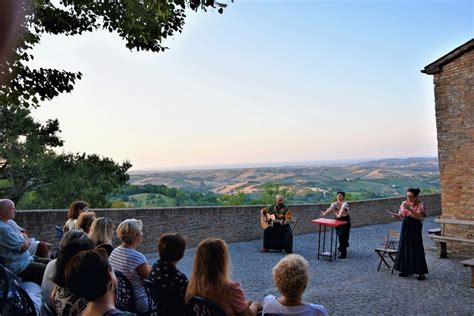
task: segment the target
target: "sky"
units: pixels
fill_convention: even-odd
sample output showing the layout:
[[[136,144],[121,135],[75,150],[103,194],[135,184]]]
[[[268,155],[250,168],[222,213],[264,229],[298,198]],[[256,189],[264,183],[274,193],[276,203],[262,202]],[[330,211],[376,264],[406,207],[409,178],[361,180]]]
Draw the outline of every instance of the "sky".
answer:
[[[437,156],[436,123],[434,106],[433,77],[420,72],[425,66],[474,37],[474,1],[252,1],[236,0],[223,12],[189,13],[183,32],[165,42],[170,49],[163,53],[129,51],[117,34],[101,31],[73,37],[45,36],[35,50],[34,67],[52,67],[82,72],[84,76],[76,85],[72,93],[61,95],[33,112],[37,120],[59,118],[64,151],[94,153],[121,161],[130,160],[134,170],[258,164],[328,160],[355,160],[404,157]]]

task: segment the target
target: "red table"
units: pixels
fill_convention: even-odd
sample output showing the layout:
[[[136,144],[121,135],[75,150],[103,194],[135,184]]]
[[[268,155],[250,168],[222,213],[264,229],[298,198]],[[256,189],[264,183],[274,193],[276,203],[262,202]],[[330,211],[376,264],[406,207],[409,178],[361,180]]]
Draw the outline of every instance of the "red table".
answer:
[[[318,253],[317,258],[319,261],[319,255],[329,257],[329,261],[332,261],[332,257],[334,256],[334,260],[336,260],[337,254],[337,243],[338,237],[336,233],[334,252],[333,254],[333,234],[334,228],[347,224],[348,223],[344,221],[340,221],[332,219],[319,218],[311,221],[314,224],[319,224],[318,241]],[[326,227],[331,227],[331,234],[330,251],[328,252],[325,251],[326,241]],[[322,253],[321,250],[321,236],[322,226],[324,226],[323,234],[323,238]]]

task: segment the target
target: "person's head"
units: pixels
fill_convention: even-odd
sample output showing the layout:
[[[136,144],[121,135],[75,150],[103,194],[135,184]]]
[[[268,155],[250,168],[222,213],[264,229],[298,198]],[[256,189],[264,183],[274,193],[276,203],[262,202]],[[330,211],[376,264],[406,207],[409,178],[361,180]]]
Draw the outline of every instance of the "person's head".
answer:
[[[277,194],[275,198],[275,200],[276,204],[280,206],[284,204],[284,199],[282,195],[281,194]]]
[[[0,199],[0,219],[5,222],[11,219],[14,219],[16,214],[16,209],[15,204],[12,200],[8,199]]]
[[[72,203],[71,204],[68,210],[67,217],[69,219],[77,219],[82,212],[84,212],[88,211],[88,207],[89,207],[88,203],[83,201],[76,201]]]
[[[94,220],[91,226],[88,234],[90,239],[97,244],[111,244],[112,242],[115,227],[111,219],[103,217],[99,217]]]
[[[409,188],[406,193],[407,201],[410,202],[414,202],[416,201],[419,194],[421,190],[417,188]]]
[[[90,228],[92,224],[96,218],[96,214],[93,212],[84,212],[80,214],[77,220],[76,227],[80,228],[81,229],[87,234],[89,233],[90,229]]]
[[[337,195],[336,197],[338,202],[340,202],[344,201],[345,197],[345,192],[343,191],[339,191],[338,190]]]
[[[83,251],[75,255],[68,263],[65,270],[65,283],[67,288],[73,293],[89,301],[94,301],[104,296],[108,291],[113,293],[117,281],[114,273],[108,261],[108,257],[106,251],[102,249]]]
[[[214,301],[218,304],[225,301],[230,280],[228,247],[224,240],[215,238],[207,238],[199,243],[195,253],[192,275],[186,293],[186,299],[196,295],[205,297]]]
[[[143,230],[143,224],[141,220],[131,219],[127,219],[120,223],[116,232],[118,237],[122,242],[126,244],[139,243],[142,241],[143,237],[142,228]]]
[[[75,240],[83,239],[87,239],[87,235],[84,231],[75,229],[72,229],[65,233],[59,243],[59,249],[60,251],[68,244],[72,241]]]
[[[273,279],[276,287],[284,297],[294,299],[300,299],[309,281],[309,265],[307,260],[300,255],[294,254],[290,254],[281,259],[278,263],[272,270]]]
[[[94,245],[85,233],[83,238],[73,240],[66,244],[59,252],[56,263],[56,268],[53,279],[54,283],[61,287],[65,287],[65,277],[64,272],[67,264],[71,258],[82,251],[94,249]]]
[[[183,257],[186,246],[186,240],[181,234],[177,233],[171,233],[169,234],[165,234],[161,236],[158,242],[158,252],[161,260],[167,262],[177,262]]]

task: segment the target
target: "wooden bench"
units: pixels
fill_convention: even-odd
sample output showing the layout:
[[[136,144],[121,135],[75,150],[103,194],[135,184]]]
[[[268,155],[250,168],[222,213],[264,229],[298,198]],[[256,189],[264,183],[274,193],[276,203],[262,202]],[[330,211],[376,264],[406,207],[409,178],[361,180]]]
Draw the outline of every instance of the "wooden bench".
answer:
[[[473,288],[474,288],[474,258],[468,260],[462,261],[462,264],[466,267],[470,267],[471,269],[471,283],[470,287]]]
[[[451,219],[444,219],[439,217],[435,219],[435,222],[442,224],[443,228],[441,230],[441,235],[437,235],[436,233],[429,234],[429,238],[439,241],[440,247],[440,258],[447,258],[447,242],[450,241],[470,243],[474,243],[474,239],[470,239],[451,236],[444,236],[444,230],[445,232],[444,226],[445,224],[464,225],[469,225],[474,226],[474,221],[463,220]]]

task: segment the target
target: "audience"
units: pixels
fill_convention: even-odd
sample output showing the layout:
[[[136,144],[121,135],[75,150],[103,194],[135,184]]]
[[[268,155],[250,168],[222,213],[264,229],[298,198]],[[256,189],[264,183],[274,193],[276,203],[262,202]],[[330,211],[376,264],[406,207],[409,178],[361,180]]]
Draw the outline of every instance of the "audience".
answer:
[[[20,237],[19,233],[9,224],[9,220],[13,220],[16,215],[16,208],[14,202],[8,199],[0,199],[0,257],[3,263],[6,267],[25,281],[30,281],[40,285],[42,280],[46,265],[49,261],[49,259],[34,257],[30,254],[28,250],[31,245],[31,240]]]
[[[32,255],[44,258],[51,258],[51,249],[52,245],[46,242],[37,240],[34,238],[29,238],[26,229],[20,227],[13,219],[9,219],[8,223],[18,234],[23,240],[30,240],[30,245],[27,251]]]
[[[178,261],[182,259],[186,246],[186,240],[181,234],[177,233],[163,234],[158,241],[158,248],[159,258],[151,268],[150,280],[156,283],[156,287],[152,292],[154,301],[158,306],[158,315],[164,315],[174,316],[182,315],[184,309],[185,295],[188,283],[187,277],[176,268]]]
[[[54,277],[56,270],[56,265],[57,259],[54,259],[47,264],[43,277],[41,285],[41,295],[43,301],[49,304],[52,290],[56,284],[52,281]],[[64,235],[59,244],[59,253],[61,253],[65,246],[68,245],[71,241],[86,238],[86,234],[83,231],[74,229],[69,231]]]
[[[88,235],[90,239],[94,242],[96,248],[102,248],[106,250],[109,256],[113,250],[112,240],[113,238],[115,228],[113,223],[111,219],[103,217],[100,217],[95,219],[90,228]]]
[[[117,227],[117,236],[122,242],[122,244],[113,250],[109,258],[109,261],[113,269],[119,271],[125,275],[132,285],[134,291],[137,310],[139,312],[144,313],[148,311],[148,298],[142,279],[148,279],[150,272],[150,268],[144,255],[136,250],[142,241],[143,239],[143,232],[142,231],[143,225],[141,220],[131,219],[126,219]]]
[[[200,296],[212,301],[219,305],[225,312],[228,316],[241,315],[256,315],[258,309],[260,304],[247,301],[239,283],[235,282],[230,279],[229,263],[229,257],[227,245],[223,239],[209,238],[200,242],[197,248],[194,260],[193,272],[187,289],[185,298],[188,300],[194,296]]]
[[[102,316],[123,315],[132,315],[129,313],[123,312],[115,308],[115,288],[117,284],[117,280],[108,261],[108,255],[104,249],[97,249],[82,252],[74,256],[66,266],[65,279],[67,287],[76,295],[83,298],[89,302],[82,313],[83,316],[104,315]]]
[[[77,229],[76,223],[78,218],[81,213],[86,212],[88,211],[88,207],[89,207],[88,203],[83,201],[74,201],[70,206],[68,210],[67,217],[68,219],[65,224],[62,231],[66,232],[72,229]]]
[[[77,229],[81,229],[82,230],[87,234],[89,233],[90,229],[90,228],[92,224],[96,218],[96,214],[93,212],[84,212],[80,214],[79,215],[76,224]]]
[[[281,295],[278,299],[272,295],[266,296],[263,302],[263,315],[270,314],[308,316],[328,315],[327,310],[321,305],[307,303],[303,303],[302,298],[303,293],[306,288],[309,281],[309,262],[299,255],[292,254],[284,257],[278,263],[272,270],[273,277],[275,285]]]
[[[82,251],[94,249],[94,244],[84,233],[84,237],[70,241],[67,245],[65,245],[59,254],[56,263],[56,267],[52,281],[56,284],[53,289],[51,295],[51,306],[53,306],[57,316],[75,315],[79,315],[86,306],[88,302],[83,298],[77,296],[70,292],[65,283],[65,268],[70,260],[74,256]]]

